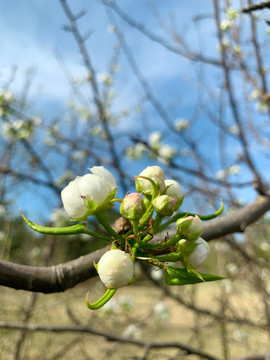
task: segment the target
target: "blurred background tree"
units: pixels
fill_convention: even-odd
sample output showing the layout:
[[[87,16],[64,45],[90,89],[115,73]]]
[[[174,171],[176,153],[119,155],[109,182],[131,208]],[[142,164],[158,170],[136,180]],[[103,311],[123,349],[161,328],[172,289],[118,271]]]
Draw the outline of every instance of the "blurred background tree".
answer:
[[[60,41],[54,48],[54,65],[45,57],[48,44],[44,43],[44,62],[49,69],[49,95],[38,88],[39,62],[21,75],[21,63],[25,64],[27,49],[20,54],[22,62],[13,57],[9,70],[5,63],[1,72],[0,113],[1,128],[0,191],[0,255],[0,284],[13,288],[40,291],[39,285],[30,281],[21,283],[20,272],[27,278],[37,273],[37,268],[17,267],[15,263],[32,266],[47,266],[55,288],[44,285],[43,292],[61,291],[92,278],[64,294],[42,295],[20,291],[20,296],[12,289],[1,287],[1,329],[3,359],[34,359],[41,356],[45,359],[71,358],[90,359],[94,357],[118,359],[176,359],[184,357],[216,359],[247,358],[263,359],[267,357],[270,325],[269,289],[269,218],[266,213],[270,208],[269,190],[270,102],[268,54],[270,34],[268,13],[269,3],[219,0],[191,3],[186,1],[157,4],[150,1],[138,3],[105,0],[92,2],[60,0],[44,7],[26,5],[24,11],[17,1],[17,16],[35,16],[43,23],[42,12],[52,15],[58,29],[44,26],[42,33],[37,33],[40,52],[46,31]],[[168,177],[179,181],[186,195],[183,210],[207,214],[218,208],[221,197],[225,204],[224,218],[207,224],[204,236],[215,250],[204,269],[215,269],[227,278],[219,284],[173,289],[165,287],[157,271],[143,267],[138,270],[136,287],[123,289],[123,294],[97,314],[88,313],[82,298],[86,288],[94,285],[93,293],[101,291],[94,278],[95,272],[84,270],[101,256],[105,243],[82,236],[63,237],[39,236],[28,230],[18,217],[19,206],[31,220],[57,226],[68,224],[69,220],[62,208],[60,197],[61,189],[76,176],[86,174],[87,168],[103,164],[116,176],[120,197],[132,189],[135,175],[152,163],[161,166]],[[56,276],[54,265],[74,260],[79,269],[78,258],[84,264],[68,285]],[[67,332],[63,343],[51,331]],[[2,31],[3,51],[9,40]],[[63,74],[63,85],[58,86],[59,73]],[[69,87],[61,98],[56,92]],[[117,214],[112,212],[110,221],[115,222]],[[10,5],[2,5],[4,10],[10,11]],[[90,218],[92,228],[99,226]],[[96,347],[96,336],[102,339]],[[13,330],[17,328],[17,337],[13,337]],[[36,330],[47,334],[31,334]]]

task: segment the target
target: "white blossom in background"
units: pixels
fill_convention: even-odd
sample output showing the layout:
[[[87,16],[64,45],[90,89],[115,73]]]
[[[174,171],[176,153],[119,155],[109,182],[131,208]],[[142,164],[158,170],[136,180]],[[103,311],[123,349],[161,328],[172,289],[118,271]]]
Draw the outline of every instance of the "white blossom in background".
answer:
[[[109,24],[107,28],[107,31],[110,33],[114,33],[116,30],[117,29],[115,25],[113,24]]]
[[[220,171],[216,172],[216,178],[219,180],[223,180],[225,179],[227,175],[227,171],[225,170],[218,170]]]
[[[123,337],[135,339],[140,339],[142,338],[142,334],[141,330],[138,326],[134,324],[129,324],[124,330],[122,334]]]
[[[266,252],[269,252],[270,254],[270,245],[269,243],[264,241],[264,242],[261,243],[259,247],[260,247],[260,249]]]
[[[238,328],[233,331],[233,336],[236,341],[240,342],[247,341],[249,337],[247,333],[241,329]]]
[[[230,126],[228,130],[230,134],[237,135],[239,135],[239,127],[237,125],[234,125]]]
[[[188,120],[184,118],[179,118],[181,119],[176,119],[174,123],[174,127],[176,131],[180,132],[184,130],[188,129],[189,125],[189,121]]]
[[[158,154],[160,158],[160,161],[167,163],[171,161],[172,159],[176,154],[176,150],[172,147],[169,145],[162,145],[160,149],[158,150]]]
[[[72,180],[74,177],[75,176],[73,172],[69,170],[65,171],[57,180],[57,184],[61,186],[62,185]]]
[[[268,103],[262,101],[257,103],[256,102],[255,109],[258,111],[262,113],[267,113],[269,111],[269,107]]]
[[[62,227],[62,226],[66,226],[69,220],[66,212],[63,208],[58,208],[60,209],[55,209],[52,213],[50,217],[50,219],[53,224],[53,226]]]
[[[130,312],[134,307],[134,300],[132,296],[126,295],[122,295],[118,298],[118,302],[120,310],[121,310],[125,312]]]
[[[233,292],[233,284],[231,280],[229,279],[222,279],[220,283],[226,293],[229,294]]]
[[[228,170],[228,175],[236,175],[240,173],[241,171],[241,169],[239,165],[232,165]]]
[[[236,43],[233,47],[232,51],[233,49],[233,51],[236,55],[240,55],[242,52],[242,51],[241,47],[237,44]]]
[[[110,315],[118,313],[119,309],[118,302],[117,303],[116,299],[110,299],[102,308],[102,312],[106,315]]]
[[[168,324],[170,320],[170,310],[168,306],[165,302],[161,301],[155,305],[155,306],[153,310],[154,311],[155,321],[158,324]]]
[[[232,20],[226,19],[222,21],[221,20],[220,26],[220,30],[223,31],[227,31],[233,26],[233,22],[231,21]]]
[[[113,82],[113,79],[112,78],[108,73],[104,72],[102,73],[97,74],[97,78],[99,82],[105,84],[107,86],[111,86]]]
[[[82,161],[87,155],[86,151],[84,150],[76,150],[78,151],[73,151],[71,155],[72,159],[75,161]]]
[[[229,48],[230,44],[229,39],[225,38],[223,38],[221,43],[218,43],[217,46],[217,51],[220,53],[222,50],[223,49],[225,50]]]
[[[0,98],[3,99],[3,100],[5,104],[9,104],[13,102],[15,98],[13,93],[10,90],[2,89],[0,91]]]
[[[158,131],[157,131],[150,133],[148,138],[148,142],[149,146],[150,146],[155,149],[158,149],[161,145],[161,143],[162,133]]]
[[[97,126],[93,126],[91,129],[91,134],[92,136],[96,136],[100,138],[105,138],[105,134],[103,130],[100,125],[95,125]]]
[[[229,18],[233,20],[234,19],[235,19],[239,18],[240,14],[237,10],[231,7],[229,7],[226,12],[226,13],[228,17]]]
[[[251,101],[255,101],[259,99],[260,99],[261,95],[261,93],[258,89],[254,89],[249,95],[249,100]]]
[[[164,273],[163,270],[159,269],[155,267],[153,267],[150,272],[150,276],[153,280],[158,281],[160,281],[163,277]]]
[[[131,159],[140,159],[143,155],[146,149],[144,144],[140,143],[136,143],[135,146],[131,146],[126,148],[126,156],[130,158]]]
[[[223,169],[217,172],[216,174],[216,178],[220,180],[224,180],[227,177],[233,175],[237,175],[241,172],[241,168],[240,166],[235,164],[226,169]]]
[[[239,271],[237,265],[234,263],[230,263],[226,265],[226,270],[230,276],[234,276],[238,274]]]

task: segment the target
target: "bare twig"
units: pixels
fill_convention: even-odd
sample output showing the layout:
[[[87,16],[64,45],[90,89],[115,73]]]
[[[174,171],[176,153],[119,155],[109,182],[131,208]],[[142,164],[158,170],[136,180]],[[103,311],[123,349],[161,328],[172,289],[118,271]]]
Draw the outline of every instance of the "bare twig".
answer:
[[[29,331],[44,332],[67,333],[65,332],[83,333],[95,335],[103,337],[110,341],[117,341],[123,343],[127,343],[139,346],[151,348],[176,348],[181,349],[184,353],[188,355],[193,354],[209,360],[218,360],[218,358],[209,354],[199,350],[186,345],[179,342],[172,342],[160,341],[156,342],[132,339],[118,335],[113,332],[104,332],[85,325],[75,326],[58,326],[35,324],[26,324],[10,322],[0,322],[0,328],[3,328],[13,330],[17,330],[24,329]]]

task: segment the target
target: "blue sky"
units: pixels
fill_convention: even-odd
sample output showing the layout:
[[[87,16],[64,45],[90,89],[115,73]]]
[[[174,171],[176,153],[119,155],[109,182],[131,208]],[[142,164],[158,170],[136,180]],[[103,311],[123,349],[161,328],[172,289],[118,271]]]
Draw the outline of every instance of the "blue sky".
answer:
[[[0,84],[4,84],[13,65],[18,67],[15,81],[11,86],[12,90],[19,93],[23,85],[27,69],[34,67],[36,71],[31,89],[29,98],[35,108],[40,110],[46,117],[51,118],[58,115],[66,106],[67,101],[72,97],[70,87],[56,56],[56,52],[61,55],[75,77],[79,77],[85,75],[85,70],[75,42],[71,34],[62,29],[67,20],[59,1],[47,1],[28,0],[24,2],[19,0],[0,2]],[[161,46],[140,35],[137,30],[131,28],[117,17],[118,21],[130,47],[135,50],[135,58],[144,76],[146,76],[158,99],[167,105],[180,98],[179,104],[170,112],[172,118],[190,117],[193,112],[197,94],[200,90],[196,89],[196,75],[200,69],[194,70],[193,64],[168,51]],[[88,12],[79,22],[82,32],[92,31],[87,44],[96,72],[101,73],[107,70],[116,40],[114,34],[109,31],[109,21],[104,8],[99,2],[94,0],[88,1],[84,0],[74,1],[69,0],[69,4],[76,13],[84,7]],[[209,54],[214,57],[218,57],[213,21],[208,19],[201,22],[199,32],[204,34],[204,43],[198,43],[198,37],[195,31],[191,29],[191,19],[194,15],[202,13],[209,14],[212,4],[211,0],[199,1],[187,1],[172,0],[158,2],[158,10],[165,22],[175,22],[178,31],[185,34],[185,41],[190,45],[197,47],[201,46],[205,49],[209,49]],[[135,78],[125,57],[121,54],[119,58],[120,71],[117,75],[115,85],[118,96],[114,106],[116,110],[136,103],[143,95],[142,87]],[[157,20],[153,15],[147,1],[120,0],[118,5],[157,35],[164,35]],[[209,131],[207,123],[203,116],[198,129],[204,138],[204,150],[210,158],[217,155],[211,152],[209,146],[213,146],[214,130]],[[16,202],[15,207],[21,203],[25,204],[28,215],[33,208],[36,217],[40,217],[40,202],[34,202],[31,193],[26,192]],[[164,130],[164,126],[154,109],[148,105],[148,117],[152,122],[152,130]],[[203,75],[211,86],[218,81],[216,72],[208,69]],[[121,123],[121,131],[136,126],[136,122],[131,120]],[[40,195],[47,204],[47,208],[51,209],[53,205],[46,192],[41,191]],[[128,163],[136,171],[142,170],[140,164]]]

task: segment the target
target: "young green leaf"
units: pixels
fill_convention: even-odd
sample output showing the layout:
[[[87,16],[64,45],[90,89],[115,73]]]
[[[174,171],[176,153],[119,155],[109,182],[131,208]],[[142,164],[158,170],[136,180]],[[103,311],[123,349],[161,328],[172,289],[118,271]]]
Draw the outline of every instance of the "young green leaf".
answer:
[[[215,281],[224,279],[224,278],[218,275],[209,274],[205,273],[200,273],[198,274],[202,277],[201,278],[194,274],[183,268],[176,268],[168,266],[164,278],[166,284],[169,285],[178,285],[178,286],[182,285],[193,284],[197,283]]]

